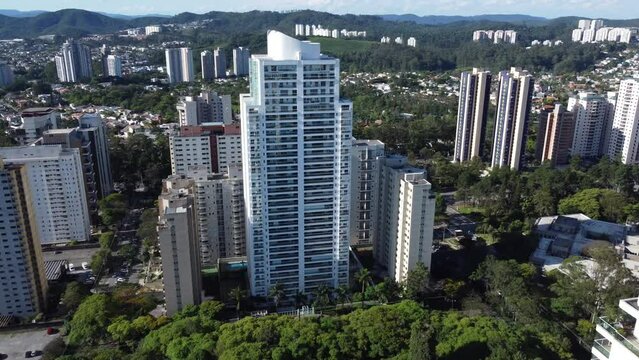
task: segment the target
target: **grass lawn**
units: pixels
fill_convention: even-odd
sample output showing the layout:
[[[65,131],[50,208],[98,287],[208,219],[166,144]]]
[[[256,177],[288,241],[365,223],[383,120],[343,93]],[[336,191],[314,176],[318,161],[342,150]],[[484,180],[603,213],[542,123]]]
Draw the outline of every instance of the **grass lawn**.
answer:
[[[320,43],[322,52],[338,56],[342,54],[347,53],[359,52],[364,51],[371,47],[375,42],[371,41],[359,40],[355,40],[339,39],[323,37],[311,37],[310,41]]]

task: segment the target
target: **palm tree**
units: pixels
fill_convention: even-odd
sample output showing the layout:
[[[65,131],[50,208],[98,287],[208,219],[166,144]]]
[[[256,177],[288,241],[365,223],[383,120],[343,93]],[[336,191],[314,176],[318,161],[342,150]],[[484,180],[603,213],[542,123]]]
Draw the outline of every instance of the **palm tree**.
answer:
[[[238,319],[241,306],[241,303],[246,296],[246,291],[243,290],[239,287],[237,287],[232,289],[229,293],[229,297],[234,300],[236,304],[236,310]]]
[[[280,302],[281,301],[286,298],[286,294],[284,290],[284,286],[280,283],[279,282],[270,288],[269,292],[269,296],[273,299],[275,306],[276,313]]]
[[[350,290],[349,286],[344,284],[339,286],[336,290],[337,300],[338,302],[344,304],[342,303],[350,302],[351,298]]]
[[[330,298],[332,291],[332,289],[325,284],[322,284],[318,286],[318,287],[315,291],[315,301],[314,299],[315,305],[316,305],[320,307],[328,305],[330,302]]]
[[[361,268],[355,275],[355,280],[360,284],[361,288],[361,302],[363,308],[365,298],[365,294],[366,286],[371,280],[371,275],[369,270],[365,268]]]

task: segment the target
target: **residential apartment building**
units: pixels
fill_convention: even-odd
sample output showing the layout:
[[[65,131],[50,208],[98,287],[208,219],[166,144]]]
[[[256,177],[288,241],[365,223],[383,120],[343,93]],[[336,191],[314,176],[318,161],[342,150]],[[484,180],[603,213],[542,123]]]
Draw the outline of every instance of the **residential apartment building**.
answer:
[[[176,108],[178,113],[178,118],[180,126],[190,126],[199,125],[207,123],[220,123],[229,124],[233,122],[231,99],[229,95],[219,95],[213,91],[202,91],[199,96],[195,97],[189,96],[179,98]]]
[[[113,184],[109,145],[106,125],[100,115],[96,113],[88,113],[82,115],[79,119],[79,125],[78,130],[82,135],[84,143],[88,145],[91,153],[94,172],[96,175],[97,194],[100,199],[107,196],[113,192]]]
[[[226,54],[224,50],[218,47],[214,52],[213,59],[214,57],[214,70],[215,78],[226,78],[226,70],[227,66],[226,61]]]
[[[639,81],[635,79],[627,79],[621,81],[615,107],[608,148],[608,156],[614,159],[618,159],[625,164],[635,164],[639,162],[638,146],[639,138]]]
[[[481,158],[484,146],[490,94],[491,76],[490,72],[475,68],[470,72],[462,72],[461,74],[455,143],[454,156],[454,162],[465,162],[477,157]]]
[[[416,47],[417,43],[416,39],[413,37],[409,37],[407,41],[407,45],[411,47]]]
[[[162,193],[158,199],[159,213],[158,236],[162,261],[163,281],[167,315],[171,316],[188,305],[199,305],[202,300],[202,288],[200,250],[200,243],[197,224],[197,210],[192,189],[174,189],[165,182]]]
[[[499,76],[499,82],[497,98],[497,106],[491,167],[509,167],[514,170],[519,170],[523,164],[527,135],[534,81],[532,77],[527,71],[512,67],[510,71],[500,71]]]
[[[605,316],[602,316],[597,319],[595,338],[593,346],[591,350],[594,360],[639,360],[639,298],[628,298],[619,301],[619,307],[623,316],[621,321],[614,320]]]
[[[169,146],[171,158],[171,168],[173,174],[186,174],[191,166],[204,166],[214,173],[226,172],[227,167],[234,164],[241,167],[241,147],[240,128],[236,125],[210,124],[199,126],[184,126],[180,128],[179,134],[169,137]]]
[[[266,296],[273,285],[280,283],[291,296],[299,292],[311,293],[320,285],[336,286],[348,284],[349,256],[350,170],[352,121],[352,103],[340,99],[340,60],[320,54],[320,44],[300,41],[276,31],[269,31],[267,37],[268,54],[251,56],[250,93],[240,96],[244,194],[246,209],[248,271],[252,296]]]
[[[71,83],[90,80],[93,74],[91,59],[91,51],[89,47],[78,42],[72,39],[69,39],[62,45],[61,54],[55,57],[56,68],[59,81],[64,82],[71,82]]]
[[[575,131],[575,113],[568,111],[560,104],[556,104],[553,112],[549,114],[544,129],[544,133],[538,133],[538,136],[543,138],[543,143],[541,161],[549,161],[553,166],[558,165],[567,165],[571,154],[571,150],[573,143],[573,135]]]
[[[206,50],[201,53],[201,67],[202,79],[206,81],[210,81],[214,79],[214,66],[213,55],[210,50]]]
[[[162,26],[160,25],[151,25],[145,27],[145,35],[148,36],[158,33],[162,32]]]
[[[11,67],[7,64],[3,62],[0,62],[0,87],[4,87],[9,85],[13,83],[15,80],[15,76]]]
[[[545,99],[542,107],[538,116],[538,124],[537,135],[535,145],[535,159],[540,162],[542,162],[543,153],[545,144],[545,136],[541,135],[546,133],[546,128],[548,121],[548,116],[553,113],[555,105],[554,103],[546,103]]]
[[[609,102],[605,96],[590,92],[581,92],[569,98],[568,105],[566,110],[574,113],[575,119],[575,130],[571,152],[573,156],[577,155],[583,158],[595,158],[605,153],[606,151],[604,146],[612,124],[612,116],[614,108],[614,103]]]
[[[117,55],[108,55],[106,58],[106,68],[107,72],[106,74],[107,76],[116,77],[122,77],[122,64],[121,57]]]
[[[46,130],[57,129],[60,117],[59,113],[52,108],[27,108],[21,112],[21,125],[18,127],[12,127],[10,130],[12,137],[17,141],[19,145],[25,145],[33,142],[40,138]]]
[[[233,72],[235,76],[244,76],[248,75],[249,71],[249,67],[250,53],[249,49],[244,47],[239,47],[234,49],[233,50]]]
[[[64,148],[60,145],[53,146],[25,146],[0,148],[0,157],[6,165],[24,165],[25,180],[30,193],[28,200],[34,215],[31,220],[35,227],[36,235],[40,240],[40,244],[50,244],[67,243],[73,241],[88,241],[90,234],[90,219],[88,210],[80,152],[75,148]]]
[[[38,228],[37,218],[33,204],[30,198],[33,194],[26,165],[5,163],[0,155],[0,229],[2,248],[0,252],[0,316],[14,316],[25,318],[45,311],[47,298],[47,285]]]
[[[385,155],[384,144],[378,140],[354,140],[352,147],[351,172],[351,205],[350,228],[350,241],[351,245],[373,245],[379,224],[380,196],[380,182],[382,166],[384,162]]]
[[[421,262],[429,269],[431,264],[435,202],[435,194],[431,190],[431,184],[425,180],[425,170],[409,166],[407,157],[393,155],[385,158],[382,167],[380,181],[380,206],[377,231],[373,248],[373,252],[376,262],[386,268],[389,276],[399,282],[405,280],[407,273]]]
[[[166,64],[166,70],[168,77],[169,84],[174,84],[182,82],[195,82],[192,52],[190,48],[172,48],[165,50]]]

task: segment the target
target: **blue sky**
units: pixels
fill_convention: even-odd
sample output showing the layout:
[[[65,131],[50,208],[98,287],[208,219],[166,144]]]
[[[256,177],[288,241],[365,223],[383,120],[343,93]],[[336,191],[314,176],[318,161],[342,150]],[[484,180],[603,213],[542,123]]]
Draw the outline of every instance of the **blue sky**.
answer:
[[[80,8],[95,11],[135,15],[152,13],[163,14],[174,14],[186,11],[200,13],[214,10],[221,11],[276,10],[312,9],[338,13],[373,14],[395,14],[412,13],[420,15],[450,15],[509,14],[517,13],[548,17],[555,17],[571,15],[587,17],[598,17],[619,19],[628,18],[639,18],[639,7],[636,0],[265,0],[100,0],[0,0],[0,8],[23,10],[57,10],[65,8]]]

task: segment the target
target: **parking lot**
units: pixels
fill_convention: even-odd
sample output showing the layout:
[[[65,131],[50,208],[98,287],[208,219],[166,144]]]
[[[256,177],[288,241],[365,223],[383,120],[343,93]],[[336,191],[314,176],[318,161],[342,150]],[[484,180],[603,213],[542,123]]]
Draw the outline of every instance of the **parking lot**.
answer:
[[[81,269],[81,264],[84,262],[90,263],[92,256],[100,249],[96,247],[95,248],[81,249],[62,249],[54,251],[44,251],[43,253],[44,261],[65,260],[74,265],[76,269]]]
[[[10,332],[0,332],[0,353],[7,355],[6,359],[24,359],[26,352],[31,350],[42,351],[45,345],[60,335],[59,334],[47,335],[46,332],[46,328],[38,328],[40,329],[26,330],[18,330]],[[40,360],[41,356],[31,358]]]

